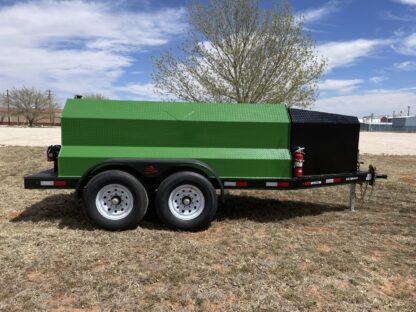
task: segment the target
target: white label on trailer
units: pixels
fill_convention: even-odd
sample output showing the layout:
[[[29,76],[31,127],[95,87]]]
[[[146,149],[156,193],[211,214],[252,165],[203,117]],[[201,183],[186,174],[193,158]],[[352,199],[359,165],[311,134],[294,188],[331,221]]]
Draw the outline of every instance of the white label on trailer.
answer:
[[[266,182],[266,187],[277,187],[278,186],[278,182]]]
[[[40,181],[40,185],[43,186],[53,186],[54,184],[54,182],[52,181]]]
[[[235,187],[236,186],[236,182],[226,181],[225,183],[224,181],[224,186],[230,186]]]
[[[372,179],[372,174],[368,173],[366,177],[366,180],[369,181]]]
[[[346,179],[347,181],[351,181],[358,180],[358,177],[347,177]]]
[[[330,183],[334,183],[334,179],[326,179],[326,183],[329,184]]]
[[[311,185],[318,185],[323,183],[320,181],[313,181],[312,180]]]

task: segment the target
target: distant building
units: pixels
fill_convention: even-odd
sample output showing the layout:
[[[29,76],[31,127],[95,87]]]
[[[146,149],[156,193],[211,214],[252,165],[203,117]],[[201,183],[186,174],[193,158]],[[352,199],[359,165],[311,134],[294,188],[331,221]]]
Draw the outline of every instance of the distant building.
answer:
[[[386,131],[409,132],[416,132],[416,116],[366,116],[359,119],[360,123],[360,127],[362,131]]]
[[[391,123],[393,118],[391,116],[383,115],[381,116],[365,116],[359,119],[360,121],[360,123],[372,124],[376,124]]]
[[[393,119],[393,127],[416,127],[416,116],[408,116],[404,117],[397,117]]]

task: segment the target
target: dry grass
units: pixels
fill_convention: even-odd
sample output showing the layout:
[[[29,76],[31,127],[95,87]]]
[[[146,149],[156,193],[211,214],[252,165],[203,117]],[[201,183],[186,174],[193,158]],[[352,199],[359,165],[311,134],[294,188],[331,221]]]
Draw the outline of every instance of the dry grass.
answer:
[[[373,162],[390,175],[390,179],[379,183],[372,197],[358,205],[358,213],[344,212],[348,198],[348,189],[344,187],[319,189],[311,191],[269,192],[263,191],[234,193],[220,210],[218,218],[207,231],[196,233],[185,233],[169,231],[149,216],[137,230],[115,233],[93,229],[84,218],[81,206],[68,191],[31,191],[22,189],[22,176],[47,168],[43,148],[2,147],[0,151],[0,311],[75,311],[144,310],[165,311],[173,310],[192,311],[295,311],[300,310],[325,311],[413,311],[416,304],[415,286],[416,262],[416,156],[363,156],[364,160]]]

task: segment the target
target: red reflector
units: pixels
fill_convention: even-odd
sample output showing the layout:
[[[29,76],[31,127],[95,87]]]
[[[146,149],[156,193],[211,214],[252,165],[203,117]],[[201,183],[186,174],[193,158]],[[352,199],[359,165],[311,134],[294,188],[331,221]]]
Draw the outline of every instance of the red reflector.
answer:
[[[248,186],[248,182],[241,181],[237,181],[236,183],[236,187],[246,187]]]
[[[54,187],[55,186],[59,186],[57,187],[62,186],[66,186],[67,182],[64,180],[57,180],[53,182]]]
[[[289,185],[289,182],[278,182],[278,186],[281,187],[289,187],[290,183]]]
[[[334,183],[338,183],[342,182],[342,179],[340,178],[334,178],[333,181],[334,179]]]
[[[306,186],[308,186],[312,185],[311,181],[305,181],[303,184]]]

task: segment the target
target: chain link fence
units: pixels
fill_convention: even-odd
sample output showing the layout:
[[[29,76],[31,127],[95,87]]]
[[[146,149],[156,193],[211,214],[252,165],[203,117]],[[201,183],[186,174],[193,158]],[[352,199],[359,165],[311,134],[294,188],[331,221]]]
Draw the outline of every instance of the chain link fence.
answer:
[[[369,124],[361,123],[360,125],[360,129],[361,131],[370,132],[393,132],[412,133],[416,133],[416,126],[398,126],[390,124]]]

